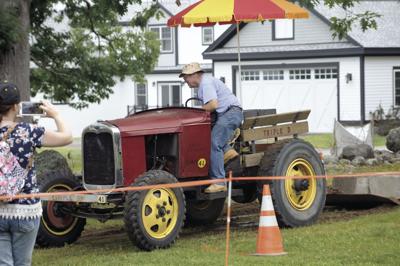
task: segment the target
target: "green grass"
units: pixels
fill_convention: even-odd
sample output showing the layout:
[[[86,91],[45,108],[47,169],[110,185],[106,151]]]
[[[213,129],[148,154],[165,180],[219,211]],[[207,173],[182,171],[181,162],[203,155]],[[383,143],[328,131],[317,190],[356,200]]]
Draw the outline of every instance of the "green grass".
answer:
[[[371,172],[395,172],[400,171],[400,163],[395,163],[391,164],[383,164],[375,166],[365,166],[349,167],[349,165],[338,164],[336,167],[332,168],[327,168],[327,173],[328,175],[341,174],[364,173]]]
[[[323,133],[319,134],[309,134],[300,136],[300,138],[301,138],[309,142],[316,148],[324,148],[324,149],[332,147],[334,143],[333,139],[333,135],[329,133]]]
[[[373,135],[375,136],[373,138],[374,146],[385,146],[386,144],[386,137],[377,135]]]
[[[396,207],[392,211],[354,218],[348,221],[328,222],[308,227],[281,230],[283,235],[285,250],[288,254],[283,256],[269,257],[248,256],[255,251],[257,229],[234,229],[231,233],[230,265],[397,265],[400,260],[400,254],[398,247],[400,236],[400,208]],[[83,237],[75,243],[63,248],[35,249],[33,256],[33,265],[224,265],[225,249],[225,231],[204,230],[196,234],[188,233],[186,229],[173,247],[165,250],[157,250],[150,253],[142,251],[133,246],[124,232],[120,230],[112,230],[122,228],[122,223],[114,222],[111,226],[103,225],[103,229],[108,228],[115,234],[105,234],[99,231],[96,236],[89,238]],[[89,225],[87,229],[93,232],[98,229]]]
[[[333,147],[334,143],[334,141],[333,134],[329,133],[323,133],[319,134],[306,134],[299,137],[311,143],[314,147],[323,149],[327,149]],[[377,135],[374,135],[373,140],[374,146],[378,147],[387,145],[386,144],[386,137],[381,136]]]

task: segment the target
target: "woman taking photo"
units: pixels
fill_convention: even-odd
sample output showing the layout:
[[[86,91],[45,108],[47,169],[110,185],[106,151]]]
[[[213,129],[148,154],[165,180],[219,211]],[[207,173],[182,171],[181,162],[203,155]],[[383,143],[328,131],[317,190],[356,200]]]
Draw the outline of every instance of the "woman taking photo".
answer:
[[[20,178],[24,178],[24,184],[22,190],[19,194],[30,194],[39,192],[33,160],[33,156],[35,149],[43,146],[48,147],[61,146],[69,144],[73,141],[70,129],[64,123],[54,106],[47,102],[43,102],[40,107],[45,113],[47,117],[54,119],[57,127],[57,131],[46,130],[45,128],[33,124],[22,122],[15,122],[20,110],[20,94],[18,89],[13,83],[0,83],[0,141],[6,141],[10,148],[10,152],[14,155],[21,167],[28,172]],[[16,199],[9,201],[0,201],[0,265],[31,265],[32,254],[39,226],[42,209],[40,199],[32,198]]]

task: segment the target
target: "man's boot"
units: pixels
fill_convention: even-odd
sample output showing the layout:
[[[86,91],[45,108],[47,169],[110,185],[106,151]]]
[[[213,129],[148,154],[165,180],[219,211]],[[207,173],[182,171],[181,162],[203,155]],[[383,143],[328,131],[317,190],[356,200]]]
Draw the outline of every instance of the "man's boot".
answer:
[[[224,164],[225,164],[237,157],[239,154],[233,149],[229,149],[226,153],[225,151],[224,158]]]
[[[211,193],[222,192],[227,191],[226,185],[214,184],[212,184],[203,191],[206,193]]]

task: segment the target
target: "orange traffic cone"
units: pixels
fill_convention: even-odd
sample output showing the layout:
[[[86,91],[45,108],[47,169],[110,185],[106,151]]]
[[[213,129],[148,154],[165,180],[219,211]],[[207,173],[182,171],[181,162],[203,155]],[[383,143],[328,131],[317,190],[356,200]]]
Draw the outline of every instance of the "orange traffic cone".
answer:
[[[283,249],[283,243],[282,238],[275,214],[270,192],[269,185],[263,185],[263,196],[262,200],[260,218],[258,236],[257,240],[256,255],[283,255],[287,253]]]

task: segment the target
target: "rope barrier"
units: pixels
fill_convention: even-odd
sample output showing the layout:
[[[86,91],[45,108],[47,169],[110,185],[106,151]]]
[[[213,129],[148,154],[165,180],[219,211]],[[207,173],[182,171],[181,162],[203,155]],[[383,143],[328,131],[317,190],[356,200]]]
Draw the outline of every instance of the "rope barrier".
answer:
[[[109,193],[120,192],[139,191],[162,188],[174,188],[193,187],[224,182],[228,183],[230,179],[227,178],[223,179],[213,179],[194,181],[172,183],[143,186],[133,186],[110,189],[87,190],[77,191],[48,192],[44,193],[20,194],[11,197],[9,196],[0,196],[0,201],[8,201],[14,199],[41,198],[52,196],[63,196],[80,195]],[[400,176],[400,172],[366,172],[366,173],[331,175],[303,176],[269,176],[247,177],[232,177],[232,182],[239,181],[261,181],[276,180],[299,179],[324,178],[358,178],[386,176]]]
[[[229,265],[230,237],[230,232],[231,212],[231,205],[232,185],[232,171],[230,171],[228,177],[228,189],[227,208],[227,217],[226,236],[226,242],[225,261],[225,266],[227,266]]]

